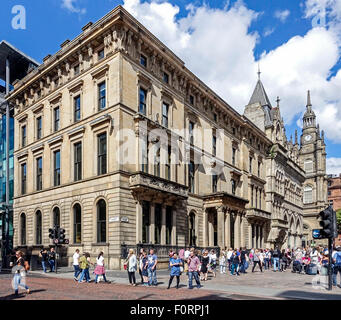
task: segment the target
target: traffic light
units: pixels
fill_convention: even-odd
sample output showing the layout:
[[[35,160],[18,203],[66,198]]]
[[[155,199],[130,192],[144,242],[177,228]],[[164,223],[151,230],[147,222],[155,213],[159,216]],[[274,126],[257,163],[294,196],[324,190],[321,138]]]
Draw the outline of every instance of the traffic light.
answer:
[[[328,238],[332,239],[335,238],[335,234],[337,234],[336,221],[336,215],[332,208],[332,207],[329,206],[328,208],[324,210],[319,213],[320,219],[321,217],[320,225],[322,229],[320,233],[321,238]]]
[[[55,229],[53,228],[49,228],[49,238],[53,239],[57,238],[56,237]]]
[[[64,243],[65,237],[65,229],[61,228],[59,228],[58,233],[58,237],[59,243]]]

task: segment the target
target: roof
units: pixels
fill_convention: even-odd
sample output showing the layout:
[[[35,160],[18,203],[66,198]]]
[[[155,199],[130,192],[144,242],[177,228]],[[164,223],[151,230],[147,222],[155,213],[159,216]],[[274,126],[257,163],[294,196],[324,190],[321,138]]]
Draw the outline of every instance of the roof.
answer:
[[[270,101],[266,93],[263,85],[261,81],[262,80],[258,80],[255,88],[251,98],[249,104],[259,103],[263,106],[269,106],[271,109],[272,107]]]
[[[5,40],[0,41],[0,79],[6,82],[6,60],[8,57],[10,64],[10,84],[12,84],[15,80],[19,79],[19,80],[26,76],[30,68],[39,66],[39,63],[33,59],[23,53]]]

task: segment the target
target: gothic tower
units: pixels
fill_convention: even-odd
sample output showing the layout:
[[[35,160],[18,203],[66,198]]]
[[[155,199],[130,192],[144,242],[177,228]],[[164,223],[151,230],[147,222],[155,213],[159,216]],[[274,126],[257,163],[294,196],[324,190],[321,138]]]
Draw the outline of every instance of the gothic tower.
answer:
[[[319,228],[317,217],[320,211],[326,208],[327,202],[327,188],[326,165],[326,148],[324,140],[324,132],[320,133],[319,125],[316,122],[316,116],[312,108],[310,93],[308,90],[306,111],[303,117],[303,127],[300,144],[299,157],[301,167],[305,170],[305,181],[303,187],[303,213],[305,222],[304,231],[307,241],[312,240],[311,230],[315,228]]]

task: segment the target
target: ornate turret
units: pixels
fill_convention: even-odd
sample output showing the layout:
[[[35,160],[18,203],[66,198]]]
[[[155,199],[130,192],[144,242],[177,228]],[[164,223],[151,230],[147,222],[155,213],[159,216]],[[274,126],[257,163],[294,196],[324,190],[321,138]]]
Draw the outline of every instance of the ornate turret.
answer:
[[[312,105],[311,100],[310,91],[308,91],[307,98],[307,102],[306,111],[303,118],[303,128],[314,127],[316,127],[316,116],[313,110],[312,109]]]

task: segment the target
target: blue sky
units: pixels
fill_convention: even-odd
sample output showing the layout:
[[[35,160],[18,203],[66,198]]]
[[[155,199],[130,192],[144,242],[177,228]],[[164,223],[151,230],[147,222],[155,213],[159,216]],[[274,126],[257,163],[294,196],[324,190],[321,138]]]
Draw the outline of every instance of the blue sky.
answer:
[[[256,71],[259,60],[262,71],[262,79],[268,94],[274,106],[277,95],[281,97],[281,112],[285,119],[288,139],[297,127],[298,121],[305,109],[306,90],[312,90],[313,107],[326,134],[329,173],[341,172],[341,125],[331,125],[341,119],[341,94],[337,88],[341,82],[336,75],[341,67],[339,47],[341,41],[341,6],[335,5],[338,0],[327,0],[326,26],[322,29],[313,25],[316,6],[326,1],[314,0],[291,1],[285,0],[205,1],[156,1],[152,3],[138,0],[117,1],[113,0],[3,0],[0,15],[0,40],[5,39],[39,62],[47,55],[57,52],[61,43],[68,39],[72,39],[81,32],[81,27],[90,21],[95,22],[118,4],[124,5],[139,20],[168,46],[178,54],[188,67],[233,107],[241,112],[251,94],[257,79]],[[13,30],[11,22],[14,16],[11,12],[14,5],[23,5],[26,10],[26,30]],[[212,37],[217,37],[217,46],[208,56],[198,50],[198,43],[203,40],[202,51],[208,41],[205,30],[210,30]],[[201,60],[212,59],[207,69],[203,70]],[[176,34],[172,36],[173,31],[167,32],[169,25],[173,26]],[[230,40],[238,33],[238,42]],[[185,39],[180,46],[177,37]],[[192,35],[190,29],[195,30]]]

